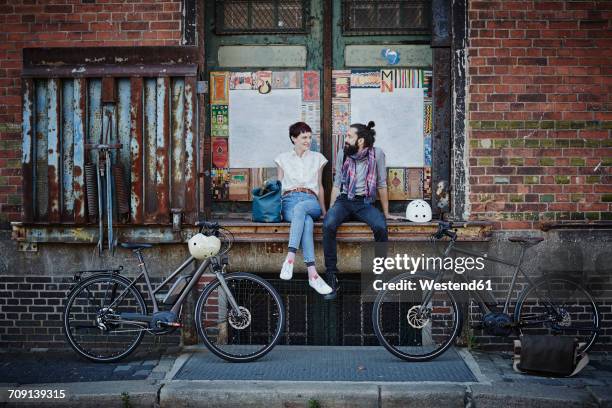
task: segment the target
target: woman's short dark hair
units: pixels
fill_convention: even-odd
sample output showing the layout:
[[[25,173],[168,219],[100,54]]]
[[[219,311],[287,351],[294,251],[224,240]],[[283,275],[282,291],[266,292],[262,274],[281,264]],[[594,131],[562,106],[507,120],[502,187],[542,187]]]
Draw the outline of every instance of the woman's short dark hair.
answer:
[[[296,122],[289,127],[289,136],[292,143],[294,144],[292,137],[298,137],[300,134],[305,133],[312,133],[312,130],[310,126],[304,122]]]
[[[374,145],[376,132],[373,128],[375,127],[374,121],[369,121],[367,125],[357,123],[355,124],[351,124],[350,127],[355,128],[358,138],[364,138],[364,147],[370,147]]]

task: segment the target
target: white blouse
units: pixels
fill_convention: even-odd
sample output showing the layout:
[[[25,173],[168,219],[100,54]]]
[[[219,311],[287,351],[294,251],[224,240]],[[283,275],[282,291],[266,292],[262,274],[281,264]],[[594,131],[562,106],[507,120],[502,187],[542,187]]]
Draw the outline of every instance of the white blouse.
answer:
[[[273,160],[283,171],[282,188],[282,192],[297,188],[307,188],[318,194],[319,188],[318,172],[328,161],[321,153],[308,150],[303,153],[302,157],[298,156],[294,149],[290,150],[292,151],[281,153]]]

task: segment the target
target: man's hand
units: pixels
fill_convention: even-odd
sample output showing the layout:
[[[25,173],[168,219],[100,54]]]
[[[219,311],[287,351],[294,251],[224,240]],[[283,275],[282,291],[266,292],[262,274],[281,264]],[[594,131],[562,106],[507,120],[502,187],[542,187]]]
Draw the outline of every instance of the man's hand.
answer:
[[[385,218],[389,220],[404,220],[404,217],[393,215],[389,213],[385,213],[387,214],[384,214]]]
[[[329,208],[331,208],[334,204],[339,194],[339,188],[334,186],[332,189],[330,200]]]

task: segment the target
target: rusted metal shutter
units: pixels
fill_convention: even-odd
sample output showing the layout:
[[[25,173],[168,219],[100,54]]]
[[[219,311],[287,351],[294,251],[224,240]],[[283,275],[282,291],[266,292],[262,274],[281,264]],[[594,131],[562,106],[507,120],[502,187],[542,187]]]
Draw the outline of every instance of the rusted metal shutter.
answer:
[[[115,213],[117,222],[126,224],[167,224],[171,222],[171,209],[181,209],[188,223],[197,219],[196,187],[197,183],[196,68],[193,64],[180,64],[168,67],[139,64],[125,66],[91,65],[48,67],[24,64],[23,93],[23,221],[35,223],[89,223],[97,220],[88,214],[86,192],[90,184],[86,179],[84,169],[86,164],[96,162],[98,152],[86,149],[84,145],[99,143],[102,135],[109,131],[112,143],[121,143],[123,147],[112,152],[112,163],[123,166],[123,180],[117,180],[115,184],[123,183],[126,190],[129,212],[121,218]]]

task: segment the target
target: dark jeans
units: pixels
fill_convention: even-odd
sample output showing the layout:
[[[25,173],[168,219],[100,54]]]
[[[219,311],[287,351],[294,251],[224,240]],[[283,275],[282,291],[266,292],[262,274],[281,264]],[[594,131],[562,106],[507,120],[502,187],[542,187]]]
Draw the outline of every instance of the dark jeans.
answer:
[[[374,233],[375,242],[385,242],[388,240],[386,220],[383,214],[372,204],[365,202],[363,198],[356,198],[350,201],[345,194],[341,194],[326,214],[323,224],[323,245],[326,271],[331,274],[337,272],[337,249],[336,236],[337,228],[344,222],[350,218],[354,218],[360,221],[367,223]]]

